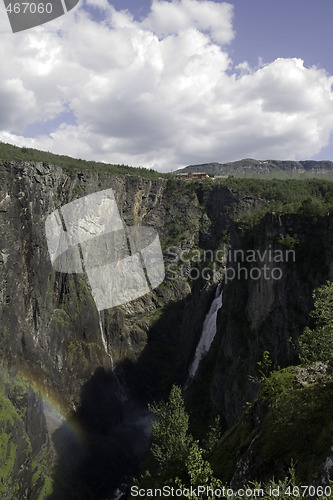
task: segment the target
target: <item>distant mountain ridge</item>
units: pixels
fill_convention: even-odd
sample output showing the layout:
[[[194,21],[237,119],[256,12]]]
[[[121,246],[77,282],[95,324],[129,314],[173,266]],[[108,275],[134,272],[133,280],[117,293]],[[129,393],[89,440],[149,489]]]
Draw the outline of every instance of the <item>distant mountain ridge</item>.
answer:
[[[293,161],[266,160],[264,161],[247,158],[235,162],[221,163],[215,162],[188,166],[182,169],[176,170],[175,174],[190,172],[203,172],[209,175],[237,175],[254,174],[269,175],[273,173],[300,174],[304,174],[308,173],[313,174],[333,174],[333,161],[317,161],[313,160]]]

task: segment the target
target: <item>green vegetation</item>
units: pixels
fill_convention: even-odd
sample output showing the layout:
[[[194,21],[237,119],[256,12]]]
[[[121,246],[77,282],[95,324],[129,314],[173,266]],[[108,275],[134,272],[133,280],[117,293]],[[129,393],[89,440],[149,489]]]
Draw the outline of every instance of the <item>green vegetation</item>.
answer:
[[[6,485],[10,485],[10,491],[14,491],[13,489],[15,481],[13,475],[14,464],[15,464],[17,446],[13,442],[9,442],[9,435],[5,433],[1,436],[0,451],[0,458],[1,462],[0,477],[0,493],[4,493],[8,490]]]
[[[272,372],[269,377],[265,377],[261,379],[261,384],[259,390],[259,399],[266,399],[274,406],[276,406],[278,400],[291,390],[292,390],[294,385],[297,368],[292,366],[284,369]]]
[[[4,370],[0,368],[0,375],[1,379],[0,386],[0,493],[13,490],[7,490],[7,485],[13,489],[15,479],[12,475],[15,463],[17,446],[14,440],[13,433],[16,427],[24,427],[20,408],[14,405],[8,396],[9,391],[13,394],[21,394],[26,388],[19,383],[14,382]],[[31,446],[29,440],[27,446],[27,454]]]
[[[65,327],[69,326],[71,321],[69,316],[67,312],[63,309],[57,309],[56,311],[55,309],[54,318],[53,316],[54,321]]]
[[[207,449],[202,448],[189,432],[189,416],[186,412],[181,390],[178,386],[173,386],[167,402],[162,402],[148,406],[154,417],[152,432],[152,442],[149,456],[146,462],[148,468],[139,480],[134,481],[134,484],[142,488],[160,487],[162,485],[174,486],[180,488],[193,487],[205,484],[217,488],[219,481],[214,477],[212,469],[206,457]],[[218,426],[217,421],[207,437],[206,443],[211,449],[216,443],[212,435]]]
[[[280,234],[277,239],[276,241],[282,246],[289,250],[290,249],[295,249],[300,242],[300,237],[296,234],[290,235],[292,234],[285,234],[287,235]]]
[[[297,180],[279,180],[275,179],[271,180],[261,179],[243,179],[231,177],[223,181],[223,184],[232,189],[244,194],[260,196],[264,199],[277,203],[279,202],[283,205],[295,204],[295,207],[300,205],[306,201],[305,208],[309,203],[309,199],[313,198],[324,201],[331,204],[333,200],[333,185],[332,181],[312,179],[303,181]]]
[[[171,480],[179,474],[182,475],[186,458],[188,457],[190,447],[192,443],[192,439],[188,434],[188,424],[189,418],[185,410],[180,387],[174,386],[170,392],[169,401],[149,406],[150,410],[157,419],[153,422],[153,428],[152,435],[153,437],[151,450],[154,458],[158,465],[157,473],[161,480]]]
[[[221,495],[215,495],[214,490],[225,488],[224,498],[239,499],[245,497],[236,490],[226,492],[228,487],[225,482],[231,478],[236,459],[245,447],[256,438],[261,476],[266,478],[263,482],[251,481],[238,485],[243,490],[248,490],[245,498],[271,498],[273,488],[279,499],[295,499],[301,497],[302,485],[307,484],[327,453],[333,429],[331,418],[333,409],[332,384],[322,387],[322,392],[313,387],[306,389],[293,389],[297,367],[291,367],[271,374],[263,380],[254,412],[264,405],[269,406],[260,429],[256,428],[253,418],[247,412],[248,422],[244,421],[228,431],[220,441],[219,419],[214,423],[202,445],[189,434],[189,416],[186,412],[180,388],[173,385],[168,401],[151,405],[150,410],[154,416],[151,450],[145,464],[147,468],[139,480],[134,480],[133,486],[145,489],[158,489],[165,485],[183,489],[194,488],[203,485],[211,489],[208,493],[185,494],[188,498],[216,500]],[[333,498],[333,489],[323,489],[319,486],[310,497],[324,499]],[[314,451],[309,458],[309,449]],[[163,498],[163,492],[156,497]],[[276,475],[272,480],[273,470]]]
[[[187,218],[186,215],[178,215],[173,217],[168,226],[167,232],[167,236],[163,235],[162,241],[164,246],[178,244],[182,239],[186,239],[186,235],[195,229],[193,226],[191,227]]]
[[[315,321],[315,328],[306,327],[299,339],[300,358],[303,363],[308,363],[316,361],[333,362],[333,283],[329,281],[325,284],[313,292],[314,304],[314,309],[311,314],[311,318]]]
[[[265,351],[261,362],[258,363],[259,377],[253,379],[260,384],[257,398],[245,413],[240,423],[226,432],[213,454],[211,462],[216,475],[226,481],[231,479],[236,463],[251,443],[255,442],[252,451],[254,462],[251,466],[260,470],[260,478],[267,480],[274,474],[282,480],[289,467],[294,464],[294,477],[293,484],[307,484],[317,477],[319,467],[325,460],[330,450],[333,432],[333,381],[332,370],[324,363],[333,360],[333,283],[329,282],[314,291],[314,309],[310,316],[314,323],[314,328],[306,327],[299,340],[300,358],[305,367],[292,366],[269,373],[271,365],[269,353]],[[260,421],[260,425],[255,424]]]
[[[19,482],[14,475],[14,468],[16,460],[17,444],[16,428],[24,430],[25,427],[20,407],[10,400],[9,395],[10,393],[15,400],[15,395],[19,396],[26,391],[26,385],[18,380],[13,379],[0,367],[1,384],[0,382],[0,494],[14,498],[16,492],[20,486]],[[31,450],[31,445],[28,436],[26,435],[22,438],[26,443],[26,456]]]
[[[204,172],[211,176],[230,176],[245,179],[279,179],[283,180],[292,179],[298,179],[303,180],[311,178],[332,179],[333,171],[333,163],[329,161],[282,161],[274,160],[262,161],[248,158],[222,164],[218,163],[211,163],[198,165],[194,165],[184,168],[176,173],[187,172]],[[221,180],[217,178],[214,182],[220,182]]]
[[[255,436],[251,424],[247,422],[241,422],[241,423],[233,427],[224,434],[221,441],[211,455],[210,460],[213,469],[216,475],[221,478],[223,482],[228,481],[232,478],[238,456],[240,452],[250,441]]]
[[[296,380],[292,376],[292,368],[285,371],[275,373],[263,386],[261,392],[270,402],[270,408],[264,420],[260,437],[258,443],[261,452],[263,472],[267,474],[278,467],[282,469],[292,462],[296,464],[297,475],[304,482],[309,481],[313,476],[329,451],[330,444],[333,431],[333,424],[331,416],[333,411],[333,382],[328,380],[326,384],[314,384],[304,387],[294,388],[290,385]]]
[[[53,481],[51,477],[50,476],[46,476],[44,479],[44,484],[38,498],[38,500],[43,500],[47,499],[49,495],[53,492]]]
[[[75,363],[74,362],[83,366],[89,366],[89,356],[92,351],[96,352],[101,351],[101,347],[97,343],[91,342],[89,343],[85,341],[80,340],[72,340],[67,347],[68,356],[71,363]]]
[[[242,487],[239,491],[242,493],[240,495],[236,493],[231,496],[226,495],[228,499],[244,499],[245,497],[251,500],[262,498],[269,500],[275,498],[279,500],[300,500],[300,498],[310,498],[314,500],[328,500],[333,498],[332,491],[333,482],[325,486],[300,485],[295,475],[294,469],[291,467],[287,476],[282,480],[276,481],[272,479],[267,483],[261,483],[256,481],[250,482]]]
[[[33,473],[32,480],[32,484],[34,487],[39,480],[44,480],[47,476],[49,471],[50,461],[50,449],[46,447],[41,451],[37,461],[36,459],[32,460],[31,468]]]
[[[261,360],[257,362],[258,376],[256,377],[250,376],[249,379],[254,382],[258,383],[262,382],[267,379],[269,374],[271,371],[272,362],[269,351],[265,351],[264,350],[263,355]]]
[[[268,213],[279,215],[290,214],[297,214],[302,216],[321,217],[333,212],[333,182],[324,180],[311,179],[302,181],[300,180],[285,180],[247,179],[231,177],[223,181],[224,185],[243,196],[252,196],[260,200],[260,204],[257,208],[243,214],[238,219],[240,223],[246,227],[252,227],[258,224],[264,215]]]
[[[215,488],[230,480],[238,460],[253,441],[261,461],[258,467],[265,483],[248,483],[249,487],[267,488],[272,487],[297,488],[300,480],[303,484],[311,479],[326,456],[332,442],[333,382],[328,376],[322,384],[318,380],[303,386],[297,381],[299,368],[291,367],[271,373],[272,362],[268,351],[264,351],[262,360],[258,362],[258,376],[254,381],[260,384],[257,399],[246,412],[241,422],[221,436],[221,426],[218,419],[206,432],[212,414],[210,391],[216,363],[209,353],[201,364],[201,370],[189,391],[192,408],[187,414],[180,387],[173,386],[168,401],[153,404],[149,408],[154,417],[151,450],[144,464],[146,470],[134,484],[151,488],[167,484],[180,488],[205,484]],[[0,160],[41,161],[59,166],[70,175],[77,172],[139,176],[148,179],[167,178],[165,196],[170,200],[164,220],[163,244],[180,245],[183,240],[191,241],[192,248],[187,257],[192,261],[198,251],[198,267],[211,266],[212,262],[200,263],[199,242],[189,239],[199,234],[201,216],[205,214],[208,230],[219,217],[214,211],[208,215],[204,206],[216,184],[211,181],[182,181],[148,169],[136,169],[123,165],[110,165],[66,157],[27,148],[20,148],[0,143]],[[257,200],[250,212],[246,210],[250,203],[240,205],[239,227],[250,228],[258,225],[265,214],[281,215],[296,214],[302,218],[312,217],[323,218],[333,210],[333,182],[321,180],[268,180],[230,177],[217,182],[227,187],[238,197],[250,196]],[[7,379],[0,387],[0,492],[15,498],[13,476],[17,451],[13,427],[23,428],[25,408],[17,407],[8,396],[9,388],[17,402],[27,388],[12,387]],[[300,359],[305,362],[333,360],[333,283],[328,283],[314,294],[313,328],[307,327],[300,339]],[[168,331],[167,348],[162,350],[160,332],[162,326],[167,330],[168,315],[176,318],[183,305],[166,303],[173,294],[174,283],[170,281],[159,286],[166,296],[157,295],[159,307],[146,318],[150,327],[150,340],[151,358],[156,365],[155,373],[162,374],[161,393],[172,381],[173,375],[170,362],[178,345]],[[53,317],[58,329],[68,329],[85,314],[84,304],[93,300],[88,285],[81,276],[66,276],[64,286],[76,292],[71,294],[65,292],[60,306]],[[89,369],[91,359],[101,351],[100,345],[71,338],[66,353],[71,368]],[[32,486],[45,484],[39,498],[43,500],[52,489],[51,480],[48,476],[48,457],[40,456],[32,462]],[[304,248],[308,254],[311,248],[294,229],[285,224],[285,234],[276,234],[273,240],[287,249]],[[240,311],[234,321],[238,328],[246,335],[248,326],[245,311]],[[49,294],[53,293],[56,274],[52,270],[48,283]],[[245,359],[251,356],[245,343],[237,353]],[[72,196],[85,195],[85,185],[78,185]],[[146,342],[146,330],[136,326],[140,341]],[[120,331],[121,340],[127,336],[125,329]],[[27,457],[31,450],[31,444],[27,441]],[[277,483],[270,479],[274,471]],[[293,494],[278,498],[294,498]],[[292,462],[294,467],[286,477]]]
[[[44,162],[61,167],[66,173],[77,172],[97,172],[100,174],[109,174],[130,175],[139,176],[145,179],[152,180],[161,177],[169,178],[172,174],[162,174],[154,170],[141,167],[136,168],[125,165],[110,164],[79,159],[72,158],[64,155],[60,155],[25,147],[19,147],[0,142],[0,161],[14,161],[37,162]]]
[[[251,472],[245,486],[251,489],[262,488],[264,496],[272,488],[279,489],[279,499],[298,498],[301,486],[308,484],[317,478],[319,468],[329,454],[333,431],[333,377],[329,369],[323,374],[314,375],[316,364],[304,368],[293,366],[271,372],[272,364],[269,351],[264,351],[262,358],[258,363],[258,376],[255,381],[259,384],[259,391],[255,401],[246,411],[241,421],[220,438],[220,424],[211,427],[211,431],[204,437],[205,424],[194,426],[199,433],[201,441],[196,441],[190,432],[192,415],[197,419],[201,411],[191,408],[191,417],[186,413],[180,389],[173,387],[168,401],[150,406],[150,410],[155,417],[150,453],[145,463],[146,472],[133,483],[143,488],[157,488],[164,484],[184,488],[204,482],[214,488],[220,487],[232,478],[236,464],[251,444],[254,461],[251,465],[256,469],[262,482],[251,482]],[[301,336],[301,350],[303,362],[326,361],[332,353],[333,301],[333,283],[328,282],[314,292],[314,310],[311,316],[316,326],[311,330],[306,328],[307,336]],[[333,494],[318,488],[312,498],[333,498]],[[298,238],[295,234],[292,241],[285,241],[286,245],[294,245]],[[199,498],[215,498],[213,494]],[[235,494],[226,498],[242,498]],[[199,398],[196,405],[202,406]],[[207,423],[207,414],[203,417]]]
[[[198,219],[200,216],[200,210],[198,206],[197,192],[198,186],[198,182],[188,182],[171,177],[166,184],[165,196],[169,201],[171,210],[166,214],[165,225],[161,238],[162,246],[165,247],[174,245],[178,245],[182,241],[189,240],[197,232],[199,224]]]
[[[0,498],[19,498],[19,493],[20,489],[26,487],[22,483],[24,477],[21,473],[29,474],[29,467],[31,474],[31,488],[40,488],[40,487],[48,473],[52,459],[51,454],[51,449],[47,446],[43,449],[39,455],[32,456],[32,447],[26,426],[27,400],[29,396],[34,390],[26,379],[19,375],[11,376],[4,368],[0,367]]]
[[[223,437],[213,454],[211,461],[215,474],[225,482],[231,479],[237,461],[251,443],[255,441],[252,451],[255,458],[251,465],[260,470],[260,478],[268,482],[273,475],[281,480],[293,463],[297,480],[296,484],[308,484],[315,477],[319,467],[323,462],[329,452],[333,427],[332,416],[333,406],[333,383],[328,376],[325,384],[319,382],[303,387],[297,383],[297,377],[298,369],[293,366],[273,373],[261,383],[257,399],[244,416],[241,422],[229,430]],[[261,422],[259,427],[255,425],[256,420]]]
[[[72,294],[66,293],[63,295],[63,299],[58,309],[54,310],[53,321],[61,328],[67,328],[75,322],[84,312],[84,305],[87,303],[93,303],[93,300],[89,285],[84,275],[74,274],[66,275],[66,286],[74,292]],[[49,273],[48,282],[48,293],[53,295],[55,286],[56,274],[53,270]]]

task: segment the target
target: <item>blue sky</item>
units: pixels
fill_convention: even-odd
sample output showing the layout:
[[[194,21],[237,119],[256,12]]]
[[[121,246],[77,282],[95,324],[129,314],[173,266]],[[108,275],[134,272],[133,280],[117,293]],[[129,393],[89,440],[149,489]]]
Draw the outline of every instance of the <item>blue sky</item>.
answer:
[[[232,0],[228,2],[196,0],[156,0],[151,1],[103,0],[82,0],[78,7],[61,18],[20,33],[11,34],[5,15],[0,22],[2,76],[0,86],[0,140],[82,158],[144,166],[166,171],[190,164],[214,161],[231,161],[246,157],[262,159],[333,159],[333,60],[331,55],[333,7],[333,0]]]
[[[298,0],[291,1],[282,0],[278,2],[259,0],[248,2],[239,0],[232,3],[235,7],[235,29],[238,34],[233,43],[235,50],[241,58],[247,59],[250,63],[254,62],[256,55],[260,55],[268,62],[280,57],[300,57],[304,59],[307,66],[315,64],[333,71],[333,62],[330,52],[332,41],[331,21],[333,14],[333,3],[328,1]]]

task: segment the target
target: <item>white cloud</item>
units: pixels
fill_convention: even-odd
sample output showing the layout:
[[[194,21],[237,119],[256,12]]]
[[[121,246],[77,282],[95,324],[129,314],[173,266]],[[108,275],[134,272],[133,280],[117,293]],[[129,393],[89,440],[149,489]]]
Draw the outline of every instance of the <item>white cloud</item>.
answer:
[[[171,2],[158,0],[152,0],[151,12],[143,23],[143,26],[153,31],[162,38],[171,34],[177,34],[187,28],[194,27],[200,31],[204,31],[209,32],[213,40],[221,44],[225,44],[230,43],[234,36],[234,32],[232,28],[233,5],[226,3],[217,3],[213,1],[191,0],[172,0]]]
[[[29,113],[34,113],[36,105],[36,100],[33,92],[24,87],[23,82],[17,78],[8,78],[0,82],[0,101],[1,105],[0,124],[0,128],[4,128],[10,126],[20,130],[23,129],[25,124],[29,123]],[[26,110],[23,117],[22,115],[22,109]]]
[[[98,9],[106,18],[98,24],[83,7],[46,25],[25,32],[3,36],[0,52],[2,66],[5,70],[0,84],[0,140],[26,145],[83,158],[153,167],[165,170],[192,163],[235,160],[243,157],[278,158],[311,157],[327,144],[333,125],[333,100],[331,88],[333,78],[315,67],[306,68],[301,59],[280,59],[258,68],[251,68],[245,61],[234,69],[224,45],[233,39],[231,4],[192,0],[153,1],[150,14],[141,22],[136,22],[127,11],[118,12],[104,0],[89,0],[89,9]],[[41,135],[34,138],[24,137],[24,127],[30,123],[47,121],[58,117],[67,108],[72,109],[77,123],[61,124],[49,135]]]

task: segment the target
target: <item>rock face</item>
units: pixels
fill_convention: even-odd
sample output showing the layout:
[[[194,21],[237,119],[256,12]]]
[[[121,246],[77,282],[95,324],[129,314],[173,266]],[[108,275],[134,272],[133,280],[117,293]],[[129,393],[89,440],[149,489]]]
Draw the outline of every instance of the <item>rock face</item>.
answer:
[[[142,224],[152,227],[159,233],[167,263],[169,253],[185,251],[196,245],[215,249],[231,222],[233,209],[241,203],[226,187],[210,186],[207,192],[201,192],[201,188],[163,179],[148,181],[139,177],[75,173],[68,175],[59,168],[44,164],[6,162],[0,166],[0,353],[4,364],[24,370],[37,380],[40,387],[67,409],[79,405],[81,388],[99,366],[109,370],[111,366],[110,353],[119,371],[124,367],[131,376],[133,365],[143,376],[148,364],[156,362],[156,370],[163,370],[153,353],[157,342],[160,356],[165,357],[162,346],[173,351],[174,367],[164,388],[176,379],[180,382],[186,373],[189,359],[193,353],[211,296],[215,278],[191,280],[180,274],[181,259],[176,266],[176,275],[166,272],[169,279],[153,293],[124,305],[98,313],[84,274],[57,273],[52,267],[45,238],[45,221],[52,212],[74,199],[109,188],[113,189],[120,214],[125,224],[131,226]],[[157,384],[148,375],[151,389]],[[148,331],[150,338],[147,345]]]
[[[239,231],[231,232],[231,245],[228,264],[230,280],[225,284],[223,308],[218,321],[219,327],[214,346],[216,357],[211,394],[215,407],[226,419],[229,425],[234,424],[240,416],[248,401],[252,401],[255,395],[256,387],[249,378],[258,376],[256,363],[261,361],[264,351],[269,351],[273,369],[292,364],[297,361],[294,347],[298,336],[306,325],[313,305],[312,298],[312,290],[333,277],[332,263],[333,259],[332,249],[333,221],[331,216],[319,218],[293,215],[267,215],[253,234],[245,234]],[[293,235],[293,241],[286,238],[287,234]],[[292,242],[286,246],[287,240]]]
[[[67,274],[54,271],[49,256],[45,233],[45,221],[51,213],[74,199],[109,188],[113,189],[120,214],[125,224],[151,226],[159,233],[165,255],[190,249],[200,241],[217,244],[219,232],[225,230],[230,221],[230,215],[214,220],[213,213],[224,214],[224,207],[236,205],[238,200],[225,188],[196,193],[193,187],[164,179],[149,181],[139,177],[78,173],[66,174],[59,168],[41,163],[6,162],[0,165],[0,354],[4,371],[18,371],[27,375],[33,386],[38,387],[45,399],[65,415],[75,410],[80,417],[84,432],[89,435],[97,432],[103,435],[124,421],[124,411],[137,411],[134,400],[140,403],[159,398],[168,392],[173,382],[182,383],[187,376],[187,372],[215,286],[217,278],[191,280],[179,275],[182,262],[176,264],[176,276],[166,281],[153,292],[125,305],[98,312],[84,274]],[[63,455],[62,435],[55,444],[59,456]],[[101,498],[109,493],[107,484],[101,492]],[[97,394],[103,402],[96,404]],[[207,202],[207,213],[203,207]]]
[[[273,478],[280,479],[287,478],[291,467],[301,485],[328,486],[332,476],[332,438],[331,433],[332,387],[332,370],[327,364],[318,362],[306,368],[289,367],[273,373],[267,379],[262,379],[258,397],[228,434],[223,437],[216,455],[224,456],[224,479],[229,481],[232,487],[236,488],[250,479],[266,482]],[[221,469],[221,461],[216,461],[216,467]]]
[[[24,373],[31,382],[25,400],[31,425],[28,433],[32,451],[27,452],[26,470],[31,471],[35,453],[46,441],[40,402],[31,387],[37,387],[44,398],[65,415],[75,412],[73,423],[88,444],[83,457],[80,445],[72,445],[63,427],[51,435],[59,458],[54,475],[59,489],[51,498],[63,498],[67,481],[74,490],[79,483],[81,498],[111,498],[116,479],[105,480],[111,469],[120,477],[119,463],[129,476],[135,469],[148,432],[142,425],[140,432],[128,415],[135,415],[144,422],[148,415],[141,414],[142,404],[165,397],[173,383],[184,384],[200,335],[203,323],[225,266],[237,272],[237,262],[225,255],[217,261],[195,259],[191,251],[200,247],[202,256],[221,249],[224,243],[230,241],[231,250],[254,250],[261,266],[273,264],[269,251],[295,250],[295,261],[280,260],[276,265],[283,273],[280,279],[239,279],[225,280],[223,307],[218,316],[218,331],[209,354],[209,369],[205,374],[199,365],[198,380],[204,377],[209,410],[222,413],[229,426],[240,416],[244,404],[255,396],[256,388],[248,379],[248,374],[256,375],[256,366],[265,350],[270,351],[274,365],[284,366],[293,360],[294,352],[289,339],[295,339],[302,329],[312,306],[311,295],[313,288],[325,281],[332,271],[329,267],[332,257],[332,217],[308,218],[297,216],[267,216],[254,233],[239,230],[234,222],[235,216],[262,205],[260,199],[238,194],[221,185],[182,182],[175,179],[146,180],[137,176],[74,172],[67,174],[60,168],[41,163],[5,162],[0,165],[0,357],[4,372]],[[154,291],[127,304],[98,312],[85,275],[59,273],[52,268],[45,235],[45,221],[52,212],[75,199],[109,188],[113,190],[121,218],[127,226],[143,225],[154,228],[159,234],[164,255],[167,279]],[[38,480],[27,498],[36,499],[43,482]],[[90,491],[87,485],[93,481],[92,470],[97,474],[99,490]],[[247,261],[243,264],[250,271],[257,263]],[[22,483],[31,484],[29,473],[22,478]],[[7,388],[5,397],[11,399],[13,389]],[[78,461],[70,460],[72,450]],[[7,447],[3,455],[9,457],[10,451]],[[119,446],[119,435],[125,445]]]

